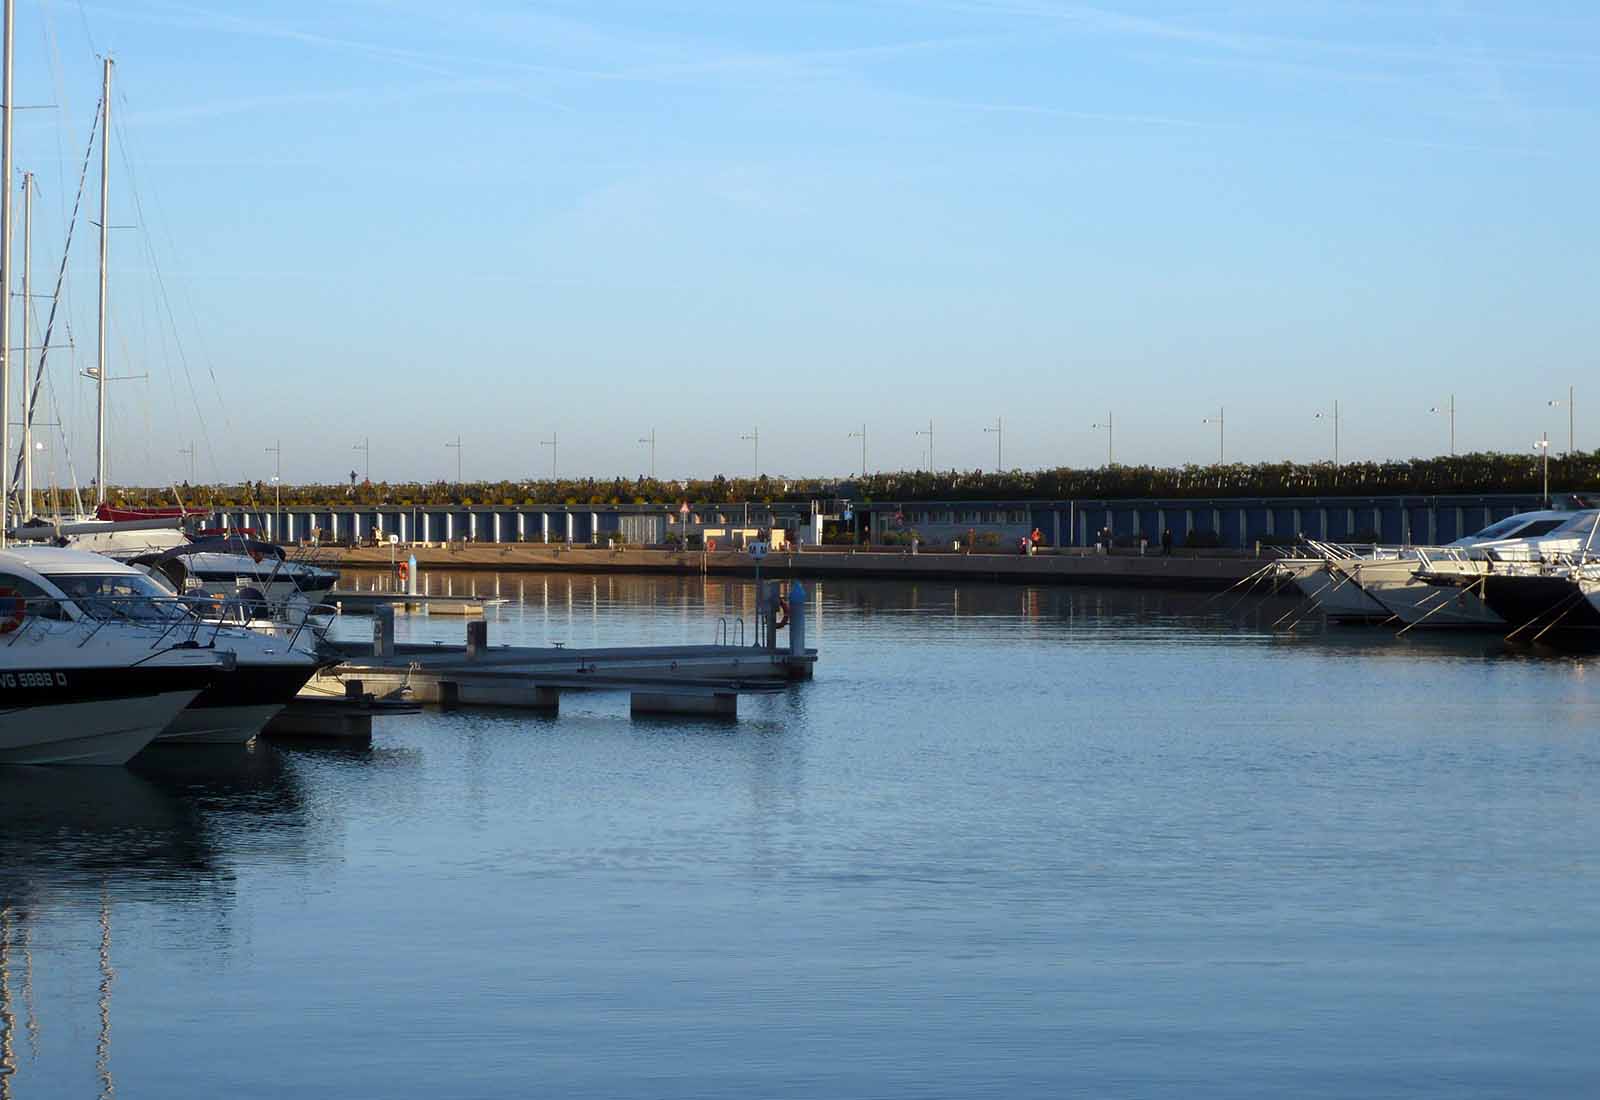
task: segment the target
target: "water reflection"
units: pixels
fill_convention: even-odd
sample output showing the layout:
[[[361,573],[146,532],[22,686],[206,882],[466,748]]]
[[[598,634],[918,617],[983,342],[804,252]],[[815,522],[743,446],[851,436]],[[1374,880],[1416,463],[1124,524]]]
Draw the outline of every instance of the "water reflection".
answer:
[[[823,649],[822,676],[828,673],[830,632],[837,616],[848,626],[848,639],[887,642],[913,618],[920,643],[947,644],[1014,642],[1096,646],[1136,644],[1311,646],[1341,655],[1410,659],[1431,657],[1481,659],[1517,652],[1526,657],[1560,656],[1558,651],[1529,646],[1516,651],[1492,632],[1414,631],[1398,638],[1395,627],[1328,626],[1304,602],[1262,589],[1223,593],[910,580],[808,581],[808,643]],[[488,611],[492,640],[503,644],[566,645],[674,644],[710,642],[736,634],[742,620],[747,641],[754,641],[756,589],[750,578],[688,575],[437,573],[422,578],[426,590],[495,592],[511,601]],[[465,632],[458,615],[401,614],[398,628],[403,639],[456,642]],[[364,637],[370,628],[362,616],[346,616],[335,628],[342,637]],[[383,574],[357,573],[346,576],[351,586],[365,588],[387,584]]]

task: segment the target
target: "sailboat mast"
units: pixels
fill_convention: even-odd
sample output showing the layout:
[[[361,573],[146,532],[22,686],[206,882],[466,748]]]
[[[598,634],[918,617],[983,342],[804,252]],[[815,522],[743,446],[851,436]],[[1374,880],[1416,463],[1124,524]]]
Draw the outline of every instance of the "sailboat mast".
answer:
[[[0,308],[0,369],[0,454],[8,464],[10,451],[10,356],[11,280],[12,276],[11,245],[13,70],[13,39],[14,35],[13,0],[4,0],[3,23],[3,106],[0,110]],[[10,525],[10,474],[9,469],[0,478],[0,547],[6,546],[6,533]]]
[[[22,405],[21,414],[23,439],[22,493],[18,514],[19,521],[25,521],[34,515],[33,495],[32,408],[30,315],[31,301],[31,234],[33,173],[24,171],[22,181],[23,188],[24,234],[21,334],[21,356],[23,385],[21,393]]]
[[[107,315],[106,308],[109,230],[109,137],[111,125],[111,101],[112,59],[108,57],[103,61],[101,186],[100,199],[98,341],[97,374],[97,429],[96,504],[104,504],[106,499],[106,422],[107,370]]]

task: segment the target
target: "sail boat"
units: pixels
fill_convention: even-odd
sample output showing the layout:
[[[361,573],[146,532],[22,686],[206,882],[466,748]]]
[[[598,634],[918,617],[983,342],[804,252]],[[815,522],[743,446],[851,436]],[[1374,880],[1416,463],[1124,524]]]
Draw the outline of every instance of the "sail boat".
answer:
[[[242,600],[277,612],[290,611],[299,619],[322,602],[337,580],[338,573],[304,562],[292,561],[278,548],[232,543],[226,539],[194,543],[182,529],[184,521],[197,513],[184,508],[141,511],[114,508],[107,500],[107,385],[114,380],[108,372],[108,287],[111,96],[114,60],[103,58],[101,106],[98,115],[100,147],[100,205],[98,257],[98,342],[96,364],[83,372],[96,382],[96,429],[95,514],[59,523],[33,522],[14,531],[19,538],[67,545],[144,566],[173,587],[176,593],[225,600]],[[23,518],[28,518],[32,502],[31,465],[26,455],[21,465],[24,482]],[[31,409],[25,405],[24,447],[31,447]],[[0,434],[0,454],[9,455],[9,442]],[[5,512],[0,509],[0,528],[8,527]],[[24,207],[31,214],[31,193]]]

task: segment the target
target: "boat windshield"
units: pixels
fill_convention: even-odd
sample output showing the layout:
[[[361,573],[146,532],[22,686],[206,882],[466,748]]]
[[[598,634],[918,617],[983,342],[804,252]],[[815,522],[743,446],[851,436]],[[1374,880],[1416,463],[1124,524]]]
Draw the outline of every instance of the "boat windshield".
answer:
[[[151,622],[169,623],[178,618],[186,617],[188,613],[169,592],[144,574],[72,574],[48,574],[50,580],[88,616],[98,619],[129,619]]]
[[[1587,535],[1594,531],[1600,522],[1600,512],[1586,511],[1578,513],[1574,518],[1567,520],[1554,534],[1571,536]]]
[[[1514,516],[1494,523],[1470,536],[1468,540],[1462,541],[1491,541],[1505,538],[1529,522],[1525,516]]]

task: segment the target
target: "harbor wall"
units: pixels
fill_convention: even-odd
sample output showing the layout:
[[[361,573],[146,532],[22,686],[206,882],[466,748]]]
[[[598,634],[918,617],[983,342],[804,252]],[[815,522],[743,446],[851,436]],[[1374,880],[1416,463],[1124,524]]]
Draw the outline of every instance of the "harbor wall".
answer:
[[[248,530],[278,542],[359,542],[396,536],[401,542],[603,545],[615,538],[628,545],[660,545],[677,533],[741,532],[777,528],[814,547],[826,529],[877,542],[918,534],[926,545],[945,545],[974,533],[1009,549],[1018,537],[1037,529],[1046,547],[1091,547],[1103,528],[1125,541],[1144,537],[1154,546],[1168,529],[1179,546],[1190,540],[1246,550],[1260,541],[1288,541],[1299,535],[1331,541],[1430,545],[1452,541],[1507,516],[1542,506],[1537,494],[1496,495],[999,501],[909,501],[691,504],[687,515],[667,505],[533,505],[292,507],[218,510],[210,519],[216,526]]]
[[[1223,590],[1263,568],[1271,559],[1226,552],[1177,552],[1172,555],[1070,551],[1026,555],[813,550],[767,556],[761,563],[762,576],[777,578],[908,578],[1134,586]],[[418,571],[547,572],[753,575],[757,564],[749,554],[737,551],[689,552],[636,548],[600,549],[481,544],[405,547],[403,558],[416,557]],[[390,546],[323,549],[320,559],[350,569],[368,568],[383,571],[391,569]]]

